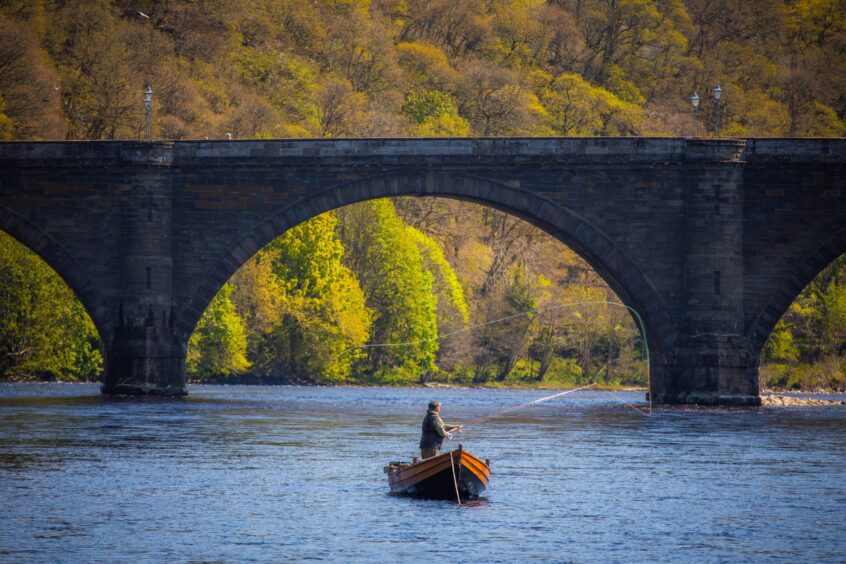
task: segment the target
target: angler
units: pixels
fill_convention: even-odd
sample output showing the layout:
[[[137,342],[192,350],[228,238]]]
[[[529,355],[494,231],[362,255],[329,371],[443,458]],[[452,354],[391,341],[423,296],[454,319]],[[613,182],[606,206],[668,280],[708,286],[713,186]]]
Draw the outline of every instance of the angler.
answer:
[[[426,459],[439,455],[444,438],[451,439],[450,431],[456,430],[459,431],[463,428],[459,425],[446,425],[440,417],[441,403],[434,400],[429,403],[427,412],[422,423],[422,433],[419,446],[422,459]]]

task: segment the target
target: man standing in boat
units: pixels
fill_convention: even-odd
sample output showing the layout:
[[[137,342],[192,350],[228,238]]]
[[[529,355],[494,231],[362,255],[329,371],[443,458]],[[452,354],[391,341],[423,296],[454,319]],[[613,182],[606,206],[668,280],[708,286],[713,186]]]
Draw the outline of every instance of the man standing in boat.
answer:
[[[428,406],[428,410],[423,420],[422,427],[422,434],[420,442],[421,455],[422,459],[430,458],[438,455],[444,438],[451,438],[450,431],[456,430],[460,430],[462,426],[448,425],[444,423],[440,416],[440,403],[437,401],[431,401]]]

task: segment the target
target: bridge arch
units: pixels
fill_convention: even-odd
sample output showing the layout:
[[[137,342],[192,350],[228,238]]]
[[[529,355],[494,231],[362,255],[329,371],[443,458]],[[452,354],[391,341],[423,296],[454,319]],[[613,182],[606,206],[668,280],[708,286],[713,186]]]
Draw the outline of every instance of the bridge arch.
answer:
[[[771,294],[766,306],[762,308],[748,330],[750,352],[757,358],[767,341],[775,326],[803,290],[831,263],[846,252],[846,224],[837,230],[817,248],[816,252],[807,257],[795,271],[792,277],[787,280]]]
[[[107,305],[85,268],[55,239],[37,227],[32,222],[12,211],[0,206],[0,229],[12,237],[37,255],[60,276],[80,301],[95,325],[102,342],[106,343],[113,325]]]
[[[413,174],[389,174],[369,177],[329,188],[281,209],[258,223],[250,233],[215,262],[186,305],[177,312],[175,323],[177,332],[189,336],[208,305],[225,282],[257,252],[275,238],[296,225],[325,212],[362,201],[395,196],[429,196],[450,198],[469,201],[495,208],[518,217],[547,232],[572,249],[588,262],[626,304],[640,312],[645,324],[653,362],[664,362],[667,349],[673,345],[678,335],[676,324],[654,286],[631,258],[597,227],[580,215],[538,194],[506,184],[465,174],[424,172]]]

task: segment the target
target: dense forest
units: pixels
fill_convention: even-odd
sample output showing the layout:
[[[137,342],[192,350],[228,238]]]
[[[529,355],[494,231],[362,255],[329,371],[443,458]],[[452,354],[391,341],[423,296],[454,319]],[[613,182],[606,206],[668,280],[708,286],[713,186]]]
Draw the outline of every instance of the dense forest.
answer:
[[[0,139],[134,139],[143,135],[142,92],[146,84],[154,89],[154,135],[160,139],[334,136],[609,135],[713,135],[712,86],[721,84],[722,136],[841,136],[846,130],[846,37],[843,0],[465,0],[50,0],[1,0],[0,11]],[[688,98],[695,89],[703,100],[695,115]]]
[[[841,136],[846,134],[846,36],[843,0],[461,0],[198,0],[192,1],[0,0],[0,139],[139,139],[144,127],[142,92],[147,85],[154,90],[153,134],[157,138],[243,139],[279,137],[557,135],[717,135],[712,86],[722,86],[720,136]],[[289,231],[254,256],[215,297],[191,338],[187,366],[192,379],[213,381],[249,377],[256,381],[398,383],[441,381],[482,384],[570,385],[589,381],[617,385],[644,384],[645,368],[639,331],[611,291],[580,257],[546,234],[502,212],[446,199],[401,198],[362,203],[322,215]],[[0,373],[5,378],[93,379],[103,367],[95,328],[65,284],[33,254],[0,232]],[[775,329],[763,354],[764,386],[846,388],[846,259],[840,258],[807,287]],[[695,90],[702,100],[695,112],[689,98]],[[403,346],[373,347],[381,343],[407,343]]]

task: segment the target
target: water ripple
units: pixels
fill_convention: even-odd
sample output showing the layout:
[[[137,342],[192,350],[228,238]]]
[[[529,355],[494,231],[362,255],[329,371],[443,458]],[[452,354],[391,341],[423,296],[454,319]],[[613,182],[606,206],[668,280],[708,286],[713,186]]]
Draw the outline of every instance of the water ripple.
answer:
[[[487,499],[462,505],[389,496],[382,467],[387,461],[414,456],[424,407],[435,394],[443,402],[446,421],[461,422],[544,395],[534,391],[275,387],[194,387],[187,399],[175,401],[117,401],[100,398],[96,386],[40,385],[0,385],[0,556],[3,561],[99,562],[120,560],[197,562],[306,560],[351,562],[446,559],[493,562],[536,561],[842,561],[846,548],[846,412],[841,408],[734,409],[660,408],[647,419],[599,392],[581,392],[467,429],[459,442],[479,456],[491,459],[493,476]],[[639,392],[624,397],[639,402]]]

